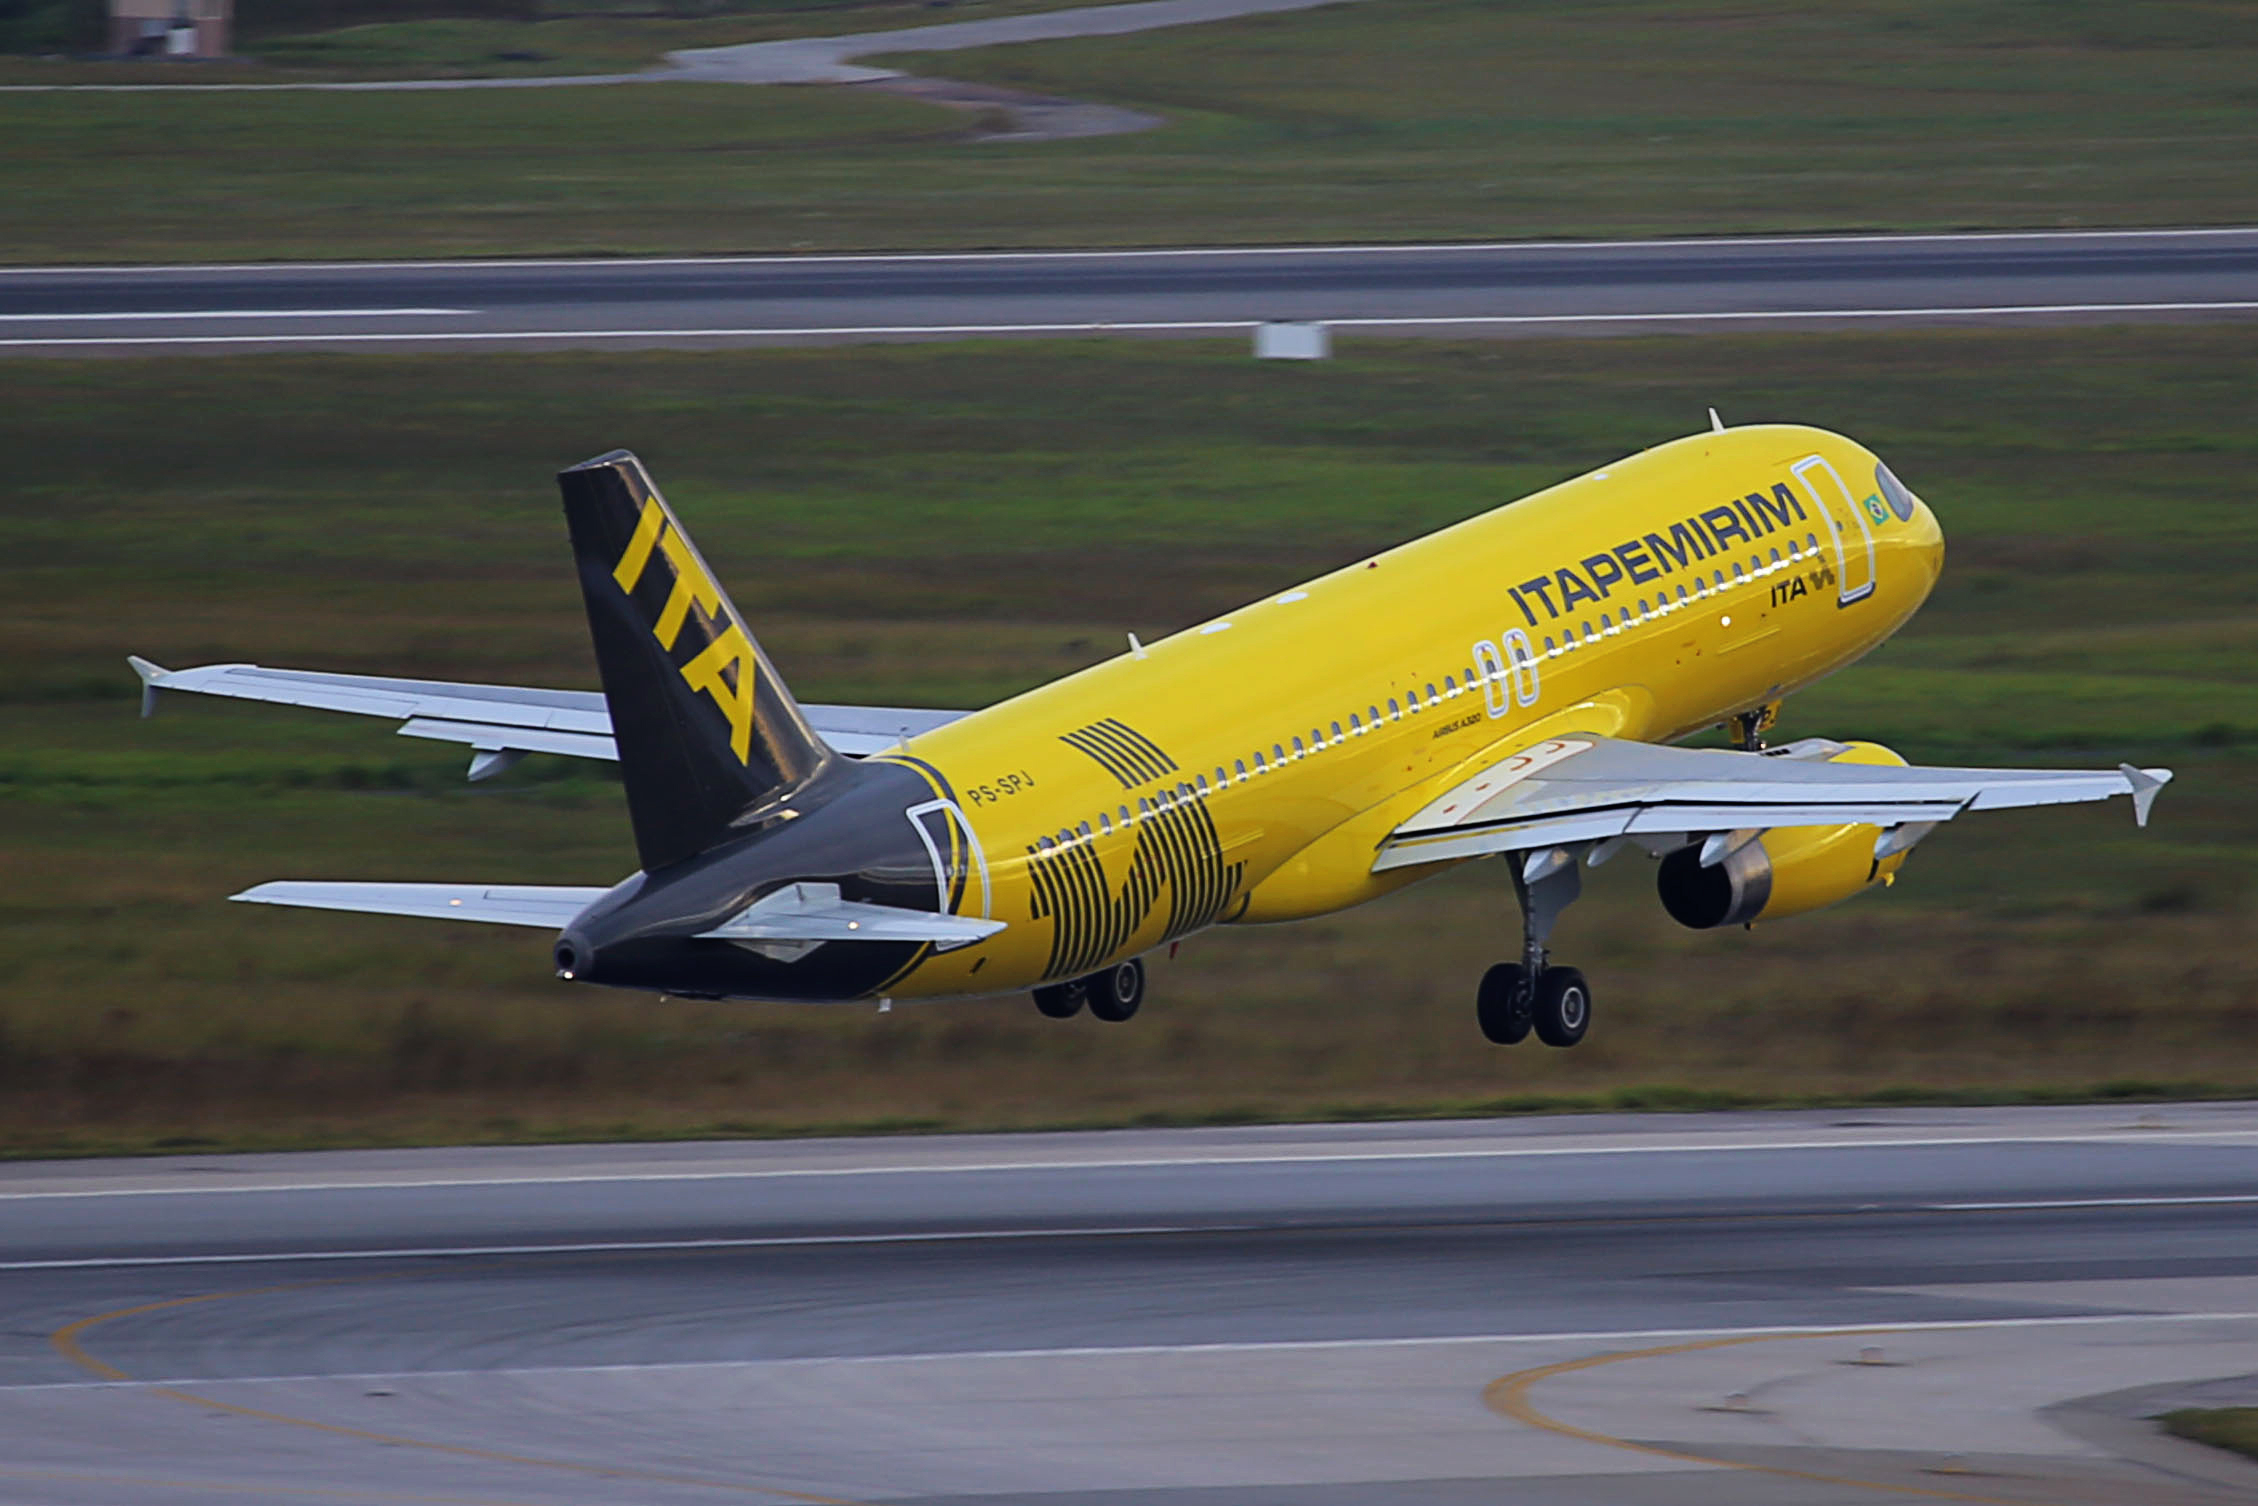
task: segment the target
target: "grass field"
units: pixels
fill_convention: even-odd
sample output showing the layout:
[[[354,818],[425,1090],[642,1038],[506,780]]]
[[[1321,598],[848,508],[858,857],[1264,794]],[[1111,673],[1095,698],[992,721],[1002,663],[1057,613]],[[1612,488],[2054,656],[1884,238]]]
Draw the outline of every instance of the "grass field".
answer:
[[[0,95],[0,259],[49,261],[1503,238],[1849,228],[2233,223],[2258,218],[2258,9],[2206,0],[2139,4],[1851,0],[1818,8],[1785,0],[1531,0],[1370,0],[1338,8],[1123,37],[905,60],[953,76],[1129,105],[1168,116],[1166,129],[1098,140],[1006,144],[969,139],[963,115],[859,90],[719,87],[393,94]]]
[[[625,355],[324,357],[0,364],[0,434],[13,458],[0,615],[0,1149],[68,1149],[1157,1121],[1519,1107],[2258,1091],[2258,956],[2249,945],[2258,862],[2258,627],[2249,386],[2258,330],[2221,327],[1453,344],[1353,341],[1324,365],[1251,363],[1238,343],[1065,343]],[[1484,866],[1319,923],[1202,935],[1155,969],[1153,1000],[1130,1028],[1052,1024],[1019,999],[897,1011],[666,1003],[554,983],[540,933],[227,906],[226,893],[278,876],[605,883],[633,866],[618,790],[602,767],[537,758],[493,784],[463,785],[459,756],[358,719],[177,699],[139,723],[125,653],[563,685],[593,683],[549,473],[619,443],[642,451],[797,691],[807,698],[975,706],[1368,551],[1700,425],[1708,402],[1736,421],[1797,417],[1860,435],[1940,509],[1952,558],[1930,608],[1873,659],[1789,704],[1784,734],[1874,735],[1925,757],[2178,767],[2145,834],[2116,806],[1972,818],[1926,843],[1895,891],[1751,934],[1684,933],[1659,912],[1643,862],[1601,868],[1557,943],[1597,978],[1599,1026],[1574,1053],[1486,1048],[1471,1023],[1471,983],[1516,935],[1503,878]]]
[[[2258,1406],[2202,1409],[2185,1409],[2165,1414],[2162,1419],[2168,1431],[2180,1437],[2258,1458]]]
[[[39,56],[0,56],[0,83],[157,83],[174,84],[319,82],[401,78],[519,77],[636,71],[658,65],[669,51],[807,36],[856,33],[1022,14],[1110,0],[728,0],[673,5],[643,1],[562,0],[553,4],[498,4],[475,0],[421,0],[417,3],[244,7],[233,60],[173,61],[92,60],[79,55],[102,45],[99,25],[72,51],[38,48]]]

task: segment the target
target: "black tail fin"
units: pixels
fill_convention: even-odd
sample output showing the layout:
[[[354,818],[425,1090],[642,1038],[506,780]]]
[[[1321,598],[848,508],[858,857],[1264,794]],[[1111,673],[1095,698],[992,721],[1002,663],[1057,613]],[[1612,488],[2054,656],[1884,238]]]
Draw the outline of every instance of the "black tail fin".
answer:
[[[616,451],[561,472],[559,479],[639,854],[645,870],[661,869],[710,848],[729,835],[732,824],[803,785],[832,757],[744,626],[742,619],[632,453]]]

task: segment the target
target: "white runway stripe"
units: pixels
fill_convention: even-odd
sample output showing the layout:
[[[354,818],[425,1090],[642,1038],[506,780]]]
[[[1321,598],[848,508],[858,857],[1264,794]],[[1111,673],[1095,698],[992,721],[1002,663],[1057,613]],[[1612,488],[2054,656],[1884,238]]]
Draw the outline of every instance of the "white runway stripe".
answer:
[[[570,1173],[287,1182],[240,1185],[137,1186],[0,1191],[0,1202],[42,1199],[213,1195],[570,1185],[625,1182],[746,1181],[811,1178],[1057,1172],[1074,1174],[1102,1170],[1527,1159],[1601,1156],[1707,1154],[2058,1144],[2135,1145],[2190,1143],[2237,1147],[2258,1143],[2258,1130],[2179,1130],[2129,1129],[2119,1132],[2091,1130],[2053,1134],[1993,1134],[1654,1142],[1613,1145],[1527,1146],[1356,1151],[1260,1151],[1171,1156],[1035,1159],[897,1164]]]
[[[1439,253],[1503,253],[1607,250],[1698,249],[1820,245],[1872,246],[2015,242],[2044,245],[2071,242],[2179,241],[2258,235],[2258,225],[2170,229],[2058,230],[1689,237],[1622,240],[1544,240],[1493,242],[1372,243],[1048,250],[1041,249],[940,252],[857,252],[723,256],[672,256],[604,258],[477,258],[448,260],[69,265],[0,268],[0,279],[19,275],[142,274],[153,272],[220,273],[290,273],[383,270],[654,267],[962,263],[1225,258],[1429,255]]]
[[[0,1393],[296,1383],[321,1381],[410,1382],[415,1380],[689,1372],[803,1364],[914,1364],[931,1362],[1252,1354],[1292,1354],[1422,1348],[1521,1345],[1600,1345],[1772,1337],[1830,1337],[1941,1332],[2249,1322],[2258,1320],[2258,1310],[2182,1313],[2118,1313],[1922,1321],[1667,1328],[1458,1335],[981,1350],[862,1355],[812,1355],[754,1359],[379,1372],[279,1374],[0,1384]]]
[[[110,312],[0,313],[0,322],[21,323],[67,323],[105,321],[152,321],[202,319],[326,319],[459,316],[477,313],[471,309],[424,307],[381,308],[241,310],[182,310]]]
[[[1254,329],[1262,321],[1250,319],[886,325],[759,326],[619,329],[206,335],[17,337],[0,340],[0,347],[171,346],[294,343],[459,343],[719,339],[794,339],[872,337],[970,337],[997,335],[1229,332]],[[2241,312],[2258,310],[2258,300],[2223,300],[1864,308],[1764,311],[1699,311],[1321,318],[1316,321],[1338,329],[1515,327],[1838,320],[1873,321],[1948,318],[1992,319],[2082,315]]]

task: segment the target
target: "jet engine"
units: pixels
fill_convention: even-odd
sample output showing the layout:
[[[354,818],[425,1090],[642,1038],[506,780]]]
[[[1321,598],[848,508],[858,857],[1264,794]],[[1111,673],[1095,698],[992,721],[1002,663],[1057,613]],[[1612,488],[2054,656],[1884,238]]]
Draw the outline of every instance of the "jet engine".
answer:
[[[1891,885],[1912,845],[1927,829],[1898,828],[1885,841],[1882,829],[1869,823],[1818,827],[1786,827],[1727,835],[1722,856],[1705,864],[1705,851],[1716,852],[1715,839],[1674,850],[1662,859],[1658,876],[1659,897],[1668,914],[1688,928],[1703,929],[1780,918],[1834,905],[1870,887]],[[1830,762],[1904,765],[1905,759],[1876,743],[1852,743],[1825,758]]]

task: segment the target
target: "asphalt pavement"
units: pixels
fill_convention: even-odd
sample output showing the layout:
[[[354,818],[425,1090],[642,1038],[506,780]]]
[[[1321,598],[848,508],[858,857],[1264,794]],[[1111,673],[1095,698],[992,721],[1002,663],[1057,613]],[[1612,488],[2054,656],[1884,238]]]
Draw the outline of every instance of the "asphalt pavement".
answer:
[[[2258,1403],[2258,1104],[1572,1118],[1098,1134],[185,1157],[0,1166],[0,1499],[81,1505],[191,1500],[679,1503],[720,1499],[1083,1502],[1122,1506],[1853,1502],[1887,1498],[2191,1506],[2253,1498],[2258,1467],[2159,1435],[2145,1418],[2177,1404]]]
[[[414,263],[0,269],[0,348],[61,353],[312,348],[692,346],[1085,333],[1215,336],[1271,320],[1320,320],[1345,333],[1592,335],[1631,332],[2242,318],[2258,313],[2258,228],[2070,233],[1789,237],[1639,242]]]

